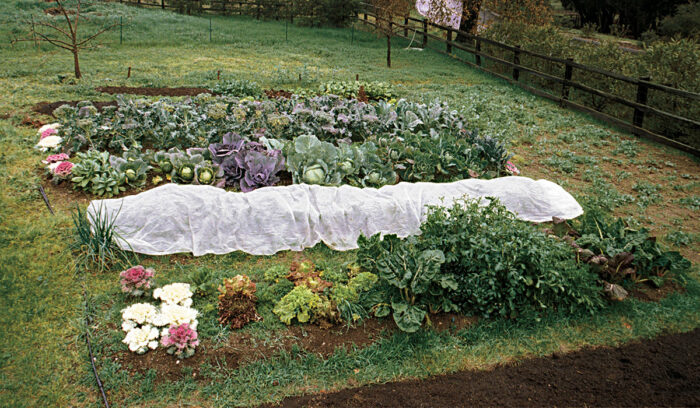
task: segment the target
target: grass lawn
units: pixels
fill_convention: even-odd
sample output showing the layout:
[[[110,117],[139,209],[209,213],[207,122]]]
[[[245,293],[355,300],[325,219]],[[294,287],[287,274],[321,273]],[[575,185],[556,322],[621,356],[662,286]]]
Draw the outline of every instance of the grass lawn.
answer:
[[[101,45],[80,55],[84,79],[72,80],[72,56],[64,51],[28,43],[8,44],[20,21],[50,3],[22,0],[0,3],[0,171],[6,179],[0,185],[0,326],[0,406],[99,406],[99,400],[85,347],[83,287],[90,295],[89,312],[95,319],[91,327],[100,375],[113,406],[233,406],[280,400],[283,396],[472,368],[483,368],[524,357],[578,349],[586,345],[613,345],[666,332],[688,331],[700,325],[700,287],[698,272],[700,232],[700,163],[697,158],[637,138],[560,107],[434,52],[405,49],[409,42],[395,39],[391,70],[385,67],[385,41],[367,33],[345,29],[321,29],[290,26],[285,42],[285,23],[256,21],[246,17],[212,17],[213,41],[209,42],[209,18],[127,7],[116,3],[93,6],[84,27],[124,17],[123,45],[118,29],[103,36]],[[581,201],[594,200],[635,225],[648,227],[659,239],[694,262],[685,290],[675,292],[655,303],[633,299],[611,306],[594,316],[549,316],[538,322],[480,321],[460,330],[440,331],[426,330],[412,335],[378,329],[378,340],[363,348],[352,347],[319,355],[294,346],[277,350],[274,345],[309,336],[304,329],[289,330],[268,310],[259,311],[264,319],[234,334],[215,323],[216,311],[205,312],[200,319],[204,358],[164,372],[163,363],[153,362],[154,370],[127,359],[118,324],[125,302],[119,295],[117,271],[105,273],[76,273],[68,246],[72,239],[71,210],[76,203],[84,207],[92,197],[56,188],[46,181],[38,164],[43,155],[34,150],[37,128],[20,125],[24,118],[49,120],[31,113],[31,107],[40,101],[114,99],[93,89],[99,86],[211,86],[220,70],[223,78],[246,78],[269,88],[315,87],[326,79],[390,81],[402,97],[414,100],[442,99],[472,119],[472,127],[508,141],[524,177],[549,179],[562,185]],[[143,264],[155,268],[160,283],[181,280],[197,270],[209,269],[223,276],[245,273],[258,280],[267,266],[291,262],[298,254],[286,252],[260,257],[238,253],[194,258],[188,255],[141,258]],[[332,269],[353,258],[353,252],[340,253],[320,245],[302,254]],[[238,366],[227,366],[225,355],[240,352],[237,341],[253,346],[261,355],[237,356]],[[35,186],[44,184],[57,216],[50,216]]]

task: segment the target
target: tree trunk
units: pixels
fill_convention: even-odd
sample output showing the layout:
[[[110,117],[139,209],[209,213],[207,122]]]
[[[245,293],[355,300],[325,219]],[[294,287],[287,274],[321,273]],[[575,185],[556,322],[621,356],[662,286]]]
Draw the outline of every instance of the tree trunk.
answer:
[[[459,29],[465,32],[476,33],[480,11],[482,4],[482,0],[465,0],[463,3],[463,11]],[[457,42],[465,42],[469,39],[459,32],[455,40]]]
[[[390,68],[391,68],[391,36],[389,35],[387,35],[387,67]]]
[[[75,49],[71,52],[73,52],[74,60],[74,66],[75,76],[78,80],[82,77],[79,64],[79,58],[78,53],[80,52],[76,49]]]

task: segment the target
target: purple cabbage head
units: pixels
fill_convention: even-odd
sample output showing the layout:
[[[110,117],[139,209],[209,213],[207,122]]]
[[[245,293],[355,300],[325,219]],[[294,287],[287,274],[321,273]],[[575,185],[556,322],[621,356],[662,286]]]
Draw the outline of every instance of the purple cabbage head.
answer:
[[[225,161],[241,151],[245,145],[245,141],[236,133],[228,132],[223,137],[223,142],[211,144],[208,149],[212,157],[212,162],[222,165]]]
[[[239,166],[235,158],[236,156],[232,155],[227,157],[220,165],[224,175],[225,185],[232,187],[237,186],[239,182],[243,177],[245,172],[245,169]]]
[[[276,174],[284,168],[284,158],[281,154],[277,153],[270,155],[263,152],[253,150],[248,152],[245,156],[240,154],[235,156],[235,160],[240,167],[245,169],[245,173],[242,179],[240,179],[240,189],[244,192],[248,192],[260,187],[275,185],[279,180]]]

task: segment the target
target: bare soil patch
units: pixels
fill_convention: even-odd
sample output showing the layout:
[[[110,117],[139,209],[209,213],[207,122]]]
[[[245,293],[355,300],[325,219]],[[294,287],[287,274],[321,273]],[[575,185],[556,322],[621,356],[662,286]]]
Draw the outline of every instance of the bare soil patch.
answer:
[[[700,328],[688,333],[662,336],[657,339],[631,343],[619,348],[587,348],[576,352],[526,360],[518,363],[499,366],[490,371],[464,371],[432,378],[422,381],[416,380],[374,385],[343,390],[338,392],[289,398],[278,404],[264,406],[303,407],[468,407],[495,406],[519,407],[570,406],[700,406]]]
[[[161,88],[147,87],[128,87],[106,86],[96,88],[97,91],[110,94],[131,94],[149,96],[195,96],[203,93],[210,94],[214,94],[211,90],[203,88],[191,87],[177,87],[171,88],[165,87]]]
[[[63,105],[69,105],[74,107],[82,101],[58,101],[54,102],[41,102],[33,106],[31,110],[37,113],[44,114],[44,115],[53,116],[53,111],[59,107]],[[94,102],[90,102],[101,112],[105,107],[110,106],[117,106],[117,101],[97,102],[92,101]]]

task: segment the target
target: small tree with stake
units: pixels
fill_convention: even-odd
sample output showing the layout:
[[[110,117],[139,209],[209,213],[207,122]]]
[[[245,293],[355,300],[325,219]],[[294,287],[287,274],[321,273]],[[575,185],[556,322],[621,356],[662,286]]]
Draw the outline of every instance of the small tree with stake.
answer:
[[[85,37],[79,37],[78,32],[79,23],[81,19],[81,8],[83,4],[83,0],[74,0],[75,8],[67,8],[67,0],[54,0],[57,5],[57,15],[63,16],[64,24],[59,24],[59,22],[47,21],[34,21],[34,19],[28,22],[30,38],[15,38],[12,43],[23,41],[36,42],[46,42],[54,46],[70,51],[73,55],[75,77],[79,79],[82,77],[79,62],[79,54],[81,50],[91,47],[91,42],[102,34],[118,25],[118,23],[105,26],[94,33]],[[71,19],[70,15],[75,16]]]
[[[393,16],[400,15],[407,15],[413,2],[410,0],[372,0],[372,5],[376,16],[375,27],[380,36],[386,36],[387,40],[387,67],[391,68],[391,38],[393,34]]]

